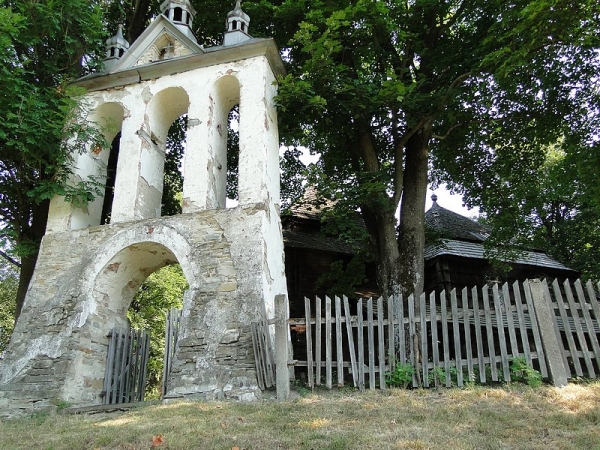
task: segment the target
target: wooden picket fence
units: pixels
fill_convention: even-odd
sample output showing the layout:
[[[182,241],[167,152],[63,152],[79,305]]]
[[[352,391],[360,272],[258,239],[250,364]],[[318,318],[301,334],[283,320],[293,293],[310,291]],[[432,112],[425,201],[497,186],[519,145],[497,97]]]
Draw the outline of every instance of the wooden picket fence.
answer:
[[[275,370],[274,351],[271,344],[267,321],[264,320],[251,324],[251,329],[257,376],[258,387],[262,390],[275,386],[276,382]]]
[[[109,340],[107,362],[104,381],[103,404],[118,404],[135,402],[144,400],[147,370],[146,372],[149,353],[150,334],[145,330],[125,329],[114,329],[108,334]]]
[[[566,282],[561,285],[555,280],[549,287],[545,284],[545,295],[553,304],[556,332],[561,338],[559,339],[560,349],[567,377],[581,377],[596,378],[600,369],[600,347],[599,343],[600,329],[599,325],[600,317],[600,305],[598,301],[600,290],[600,282],[595,286],[590,280],[584,285],[580,280],[576,280],[573,284]]]
[[[589,282],[584,287],[579,279],[574,283],[565,282],[562,286],[555,282],[549,287],[547,283],[536,280],[501,285],[494,284],[457,291],[425,294],[417,298],[413,296],[359,300],[352,305],[347,297],[305,299],[305,317],[287,320],[293,330],[302,330],[305,337],[306,360],[294,362],[297,367],[306,367],[309,386],[324,385],[331,389],[335,380],[339,387],[350,382],[359,389],[386,388],[386,373],[393,372],[398,364],[413,368],[412,386],[462,386],[467,382],[487,383],[512,380],[511,364],[517,357],[540,372],[542,376],[560,385],[574,375],[595,378],[600,360],[600,348],[598,341],[600,310],[597,299],[600,284],[595,287]]]

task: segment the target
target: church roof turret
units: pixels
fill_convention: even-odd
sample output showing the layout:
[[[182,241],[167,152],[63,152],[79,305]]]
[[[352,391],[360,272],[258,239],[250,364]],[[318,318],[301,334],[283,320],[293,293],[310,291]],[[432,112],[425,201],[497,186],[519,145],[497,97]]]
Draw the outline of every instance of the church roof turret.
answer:
[[[125,53],[128,49],[130,44],[123,36],[123,26],[119,23],[118,28],[116,35],[110,38],[106,42],[107,50],[107,54],[104,60],[104,67],[105,71],[109,71],[118,61]]]
[[[250,18],[242,9],[240,0],[236,0],[236,4],[233,10],[228,13],[226,23],[226,31],[224,35],[223,45],[225,46],[239,43],[252,38],[248,33]]]
[[[193,22],[196,12],[189,0],[165,0],[160,7],[162,13],[180,30],[189,38],[193,41],[197,42],[192,30],[193,28]]]

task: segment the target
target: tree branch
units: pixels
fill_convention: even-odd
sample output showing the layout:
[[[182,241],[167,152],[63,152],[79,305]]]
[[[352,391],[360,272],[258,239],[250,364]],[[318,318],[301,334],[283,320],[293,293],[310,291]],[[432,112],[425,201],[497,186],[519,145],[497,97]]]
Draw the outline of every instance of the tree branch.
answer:
[[[19,268],[21,267],[21,263],[14,259],[9,255],[3,251],[1,249],[0,251],[0,257],[4,258],[6,260],[13,265]]]
[[[427,115],[418,122],[416,126],[406,132],[395,146],[395,156],[394,193],[394,206],[396,209],[402,196],[403,188],[403,181],[404,177],[403,172],[403,151],[409,139],[429,121],[432,120],[432,116]]]
[[[451,127],[445,135],[437,135],[433,134],[432,137],[438,140],[443,140],[447,138],[453,130],[461,126],[462,124],[459,123]]]

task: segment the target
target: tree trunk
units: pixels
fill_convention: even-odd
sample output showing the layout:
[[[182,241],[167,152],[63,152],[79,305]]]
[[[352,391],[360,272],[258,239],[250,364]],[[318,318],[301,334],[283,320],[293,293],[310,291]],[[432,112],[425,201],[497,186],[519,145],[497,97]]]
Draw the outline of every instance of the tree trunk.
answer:
[[[131,8],[130,13],[127,19],[128,21],[126,28],[127,30],[126,37],[131,45],[143,32],[146,29],[147,23],[150,17],[150,7],[151,3],[150,0],[137,0],[133,2],[133,8]]]
[[[387,214],[381,214],[372,216],[373,224],[370,228],[374,229],[375,233],[371,232],[373,240],[377,264],[377,282],[382,294],[385,299],[400,292],[399,286],[400,258],[396,233],[396,219],[392,212]]]
[[[404,183],[404,189],[400,215],[399,240],[400,258],[402,262],[400,269],[400,281],[403,295],[415,294],[416,299],[424,290],[424,255],[425,235],[424,231],[425,213],[424,215],[428,177],[428,145],[431,135],[431,125],[427,124],[407,141]]]
[[[21,257],[21,264],[16,302],[15,319],[15,324],[21,312],[29,285],[33,275],[40,247],[41,241],[45,233],[49,210],[49,200],[45,200],[38,204],[32,206],[32,219],[30,227],[24,230],[19,240],[19,244],[24,245],[27,249],[27,254]]]
[[[415,314],[418,318],[420,311],[419,299],[424,289],[424,254],[425,236],[424,227],[425,217],[424,213],[426,197],[428,176],[428,145],[431,135],[431,126],[429,122],[410,138],[406,147],[406,160],[404,182],[404,190],[400,218],[399,239],[400,259],[402,263],[400,267],[400,283],[405,301],[410,294],[414,294],[415,304]],[[415,334],[409,337],[407,345],[419,384],[421,384],[421,369],[422,363],[420,349],[421,323],[415,323]]]

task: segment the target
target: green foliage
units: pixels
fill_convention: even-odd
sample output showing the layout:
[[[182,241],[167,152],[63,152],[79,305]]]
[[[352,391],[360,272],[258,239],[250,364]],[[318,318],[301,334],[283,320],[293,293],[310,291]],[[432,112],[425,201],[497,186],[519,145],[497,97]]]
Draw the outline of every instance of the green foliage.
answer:
[[[83,180],[79,183],[69,184],[72,158],[88,143],[105,145],[100,134],[86,122],[86,107],[78,101],[79,91],[69,86],[69,81],[86,74],[97,66],[98,57],[103,56],[105,35],[103,30],[101,2],[84,0],[59,0],[44,2],[25,0],[0,1],[0,148],[0,239],[9,241],[14,252],[21,258],[23,279],[17,295],[17,315],[20,309],[33,268],[47,219],[49,199],[58,194],[79,205],[84,204],[99,192],[97,180]]]
[[[149,330],[151,337],[148,370],[147,392],[151,395],[159,395],[162,376],[165,341],[166,313],[173,307],[181,309],[183,302],[183,296],[188,286],[186,279],[179,265],[171,265],[163,268],[149,276],[136,294],[129,308],[127,315],[133,328]]]
[[[525,357],[516,357],[511,361],[510,370],[511,378],[513,381],[522,382],[533,388],[541,387],[542,383],[542,374],[529,365]]]
[[[385,377],[387,386],[392,387],[403,388],[407,388],[412,381],[413,376],[415,372],[414,367],[410,364],[396,364],[394,371],[390,372],[386,372]]]
[[[441,367],[434,367],[429,371],[428,376],[428,380],[431,386],[436,384],[439,386],[445,386],[448,380],[450,382],[450,386],[457,386],[457,368],[450,368],[449,373]]]
[[[0,356],[8,345],[13,329],[15,317],[15,301],[17,293],[19,273],[11,266],[2,259],[0,259]]]
[[[280,168],[282,175],[282,182],[280,187],[281,207],[283,213],[286,213],[290,206],[300,199],[304,192],[304,184],[306,180],[307,166],[299,159],[302,152],[296,147],[286,147],[280,157]]]
[[[279,99],[282,135],[287,145],[302,144],[321,154],[319,182],[335,186],[351,207],[361,211],[374,245],[374,254],[379,262],[388,260],[387,271],[399,266],[390,235],[384,228],[400,204],[401,223],[398,244],[403,254],[403,266],[419,266],[425,188],[428,169],[434,168],[433,177],[466,194],[467,205],[480,205],[489,216],[505,215],[507,221],[519,221],[519,212],[509,207],[520,203],[525,192],[513,192],[512,185],[533,182],[535,169],[543,162],[542,148],[566,133],[578,142],[596,145],[583,130],[595,130],[597,117],[598,13],[596,1],[579,2],[573,14],[569,2],[551,2],[547,0],[451,2],[416,1],[412,2],[304,2],[295,8],[286,1],[273,7],[275,20],[292,17],[299,22],[285,51],[289,74],[280,79]],[[508,232],[491,242],[506,243]],[[410,275],[416,280],[418,270]]]
[[[183,115],[174,121],[168,132],[166,144],[166,152],[164,168],[164,182],[163,186],[161,216],[170,216],[182,213],[182,202],[183,182],[183,176],[181,170],[182,160],[184,153],[184,145],[187,129],[187,115]]]

